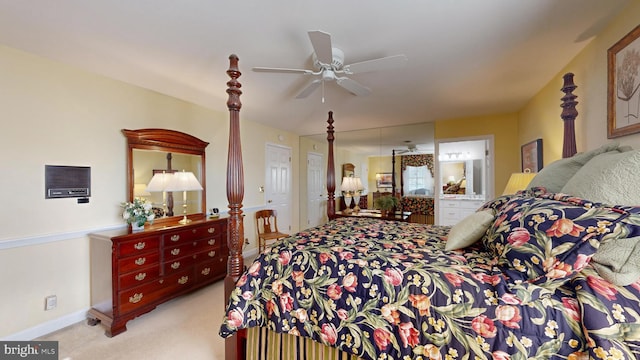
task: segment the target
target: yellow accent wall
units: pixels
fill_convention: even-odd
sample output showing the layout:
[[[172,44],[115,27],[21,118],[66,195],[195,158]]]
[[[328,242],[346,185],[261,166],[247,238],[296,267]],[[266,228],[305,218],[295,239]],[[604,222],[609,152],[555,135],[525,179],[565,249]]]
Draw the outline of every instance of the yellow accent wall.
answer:
[[[494,186],[496,196],[501,194],[512,172],[520,172],[520,144],[518,140],[518,118],[516,113],[509,114],[469,117],[447,120],[441,120],[436,122],[434,136],[436,140],[463,137],[468,137],[494,135],[494,177],[495,181]]]
[[[527,103],[525,107],[518,113],[519,123],[518,142],[523,143],[536,138],[543,138],[543,147],[544,165],[562,157],[563,124],[560,118],[560,99],[563,95],[561,91],[563,75],[568,72],[574,73],[574,81],[578,88],[573,93],[578,96],[578,116],[575,124],[577,151],[581,152],[593,149],[612,141],[640,148],[640,134],[636,134],[607,140],[607,50],[637,26],[640,18],[640,2],[632,1],[608,26],[595,37],[591,41],[576,57],[557,73],[541,91]]]

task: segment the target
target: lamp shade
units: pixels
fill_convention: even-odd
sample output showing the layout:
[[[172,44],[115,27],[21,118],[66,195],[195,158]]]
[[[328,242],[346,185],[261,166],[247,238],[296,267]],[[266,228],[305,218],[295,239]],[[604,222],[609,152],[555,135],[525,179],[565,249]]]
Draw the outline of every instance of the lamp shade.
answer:
[[[351,192],[356,190],[356,187],[355,178],[351,177],[343,177],[342,183],[341,186],[341,191],[346,192]]]
[[[511,175],[502,195],[506,195],[515,194],[517,191],[524,190],[535,176],[537,173],[526,172],[524,173],[514,173]]]
[[[187,172],[184,171],[180,172],[173,173],[173,177],[165,189],[165,191],[192,191],[203,190],[201,185],[195,176],[192,172]]]
[[[173,177],[172,173],[161,172],[163,173],[158,173],[154,174],[149,183],[147,184],[146,191],[151,192],[161,192],[166,191],[166,187],[170,182]]]
[[[354,177],[355,185],[355,191],[360,191],[364,189],[364,187],[360,178],[358,177]]]

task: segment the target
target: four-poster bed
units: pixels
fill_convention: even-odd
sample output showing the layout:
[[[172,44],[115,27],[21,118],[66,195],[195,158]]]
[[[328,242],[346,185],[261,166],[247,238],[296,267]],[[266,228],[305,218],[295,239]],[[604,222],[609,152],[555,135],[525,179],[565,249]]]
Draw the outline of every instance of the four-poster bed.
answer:
[[[640,207],[608,205],[537,188],[488,201],[471,219],[462,221],[476,234],[465,234],[462,227],[441,227],[363,218],[335,218],[335,172],[333,160],[333,114],[329,111],[328,128],[327,209],[330,222],[281,240],[266,250],[243,273],[242,244],[243,235],[242,216],[243,178],[238,116],[240,108],[237,57],[232,54],[228,71],[230,128],[227,182],[229,205],[229,260],[225,288],[227,311],[219,333],[226,338],[226,359],[260,358],[305,359],[314,354],[314,358],[389,359],[496,358],[500,359],[640,357],[640,285],[638,281],[615,285],[603,279],[602,274],[588,263],[600,244],[611,244],[618,240],[640,235]],[[588,153],[594,159],[605,150]],[[612,146],[610,152],[623,153]]]

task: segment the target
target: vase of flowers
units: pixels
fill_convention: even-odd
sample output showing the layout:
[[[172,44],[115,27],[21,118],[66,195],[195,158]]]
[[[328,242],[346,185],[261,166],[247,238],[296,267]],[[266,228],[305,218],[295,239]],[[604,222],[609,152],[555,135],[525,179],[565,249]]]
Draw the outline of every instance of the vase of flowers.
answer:
[[[133,202],[123,202],[121,205],[124,210],[122,216],[126,223],[131,225],[133,231],[138,231],[143,229],[146,222],[152,224],[155,217],[155,215],[152,209],[152,204],[147,200],[140,198],[134,198]]]

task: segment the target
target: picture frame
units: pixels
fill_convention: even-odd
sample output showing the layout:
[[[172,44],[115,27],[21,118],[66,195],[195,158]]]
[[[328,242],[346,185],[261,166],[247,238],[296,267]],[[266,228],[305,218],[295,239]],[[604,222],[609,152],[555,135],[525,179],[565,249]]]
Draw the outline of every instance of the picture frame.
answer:
[[[609,139],[632,134],[640,132],[640,94],[638,80],[635,79],[635,75],[640,69],[640,24],[607,50],[607,74],[608,78],[607,89],[607,135]]]
[[[376,186],[379,188],[391,188],[392,186],[392,173],[377,173],[376,176]]]
[[[537,139],[521,146],[521,172],[527,172],[527,168],[531,172],[538,172],[542,169],[543,165],[542,143],[542,139]]]

